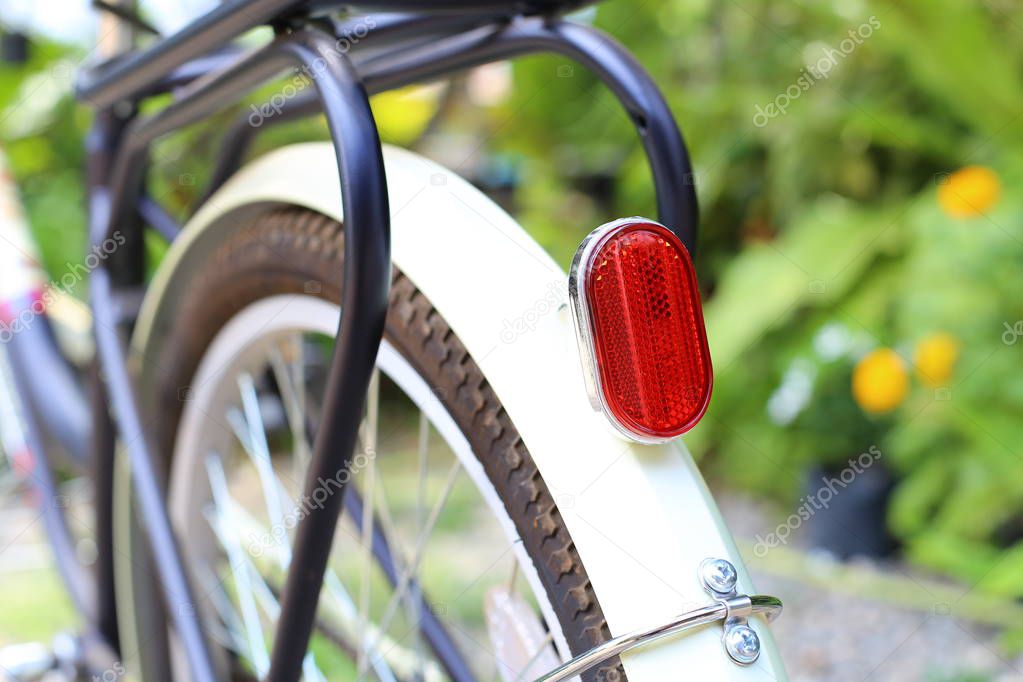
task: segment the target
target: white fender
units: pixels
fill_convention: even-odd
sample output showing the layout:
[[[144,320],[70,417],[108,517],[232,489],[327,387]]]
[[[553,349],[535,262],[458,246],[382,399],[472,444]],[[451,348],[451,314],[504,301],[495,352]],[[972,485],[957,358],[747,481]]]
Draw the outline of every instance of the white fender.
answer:
[[[726,557],[739,568],[739,592],[754,593],[749,576],[702,477],[682,443],[653,446],[622,441],[589,405],[567,302],[567,275],[509,215],[455,173],[408,151],[387,147],[384,152],[392,219],[393,260],[438,309],[476,360],[515,424],[556,500],[614,636],[664,622],[677,614],[710,602],[698,581],[697,568],[704,557]],[[341,221],[341,202],[335,158],[330,143],[306,143],[273,151],[237,173],[191,220],[159,268],[145,300],[133,344],[140,351],[172,316],[177,294],[212,236],[281,203],[303,206]],[[757,664],[743,668],[730,661],[722,648],[720,626],[712,626],[628,653],[622,658],[629,679],[638,682],[685,678],[721,681],[785,680],[785,673],[767,626],[755,621],[764,651]]]

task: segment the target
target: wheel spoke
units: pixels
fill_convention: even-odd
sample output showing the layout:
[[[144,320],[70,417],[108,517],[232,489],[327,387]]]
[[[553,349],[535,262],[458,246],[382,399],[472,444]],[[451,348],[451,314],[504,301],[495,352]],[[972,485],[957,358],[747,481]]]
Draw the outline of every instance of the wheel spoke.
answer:
[[[310,456],[310,444],[306,433],[304,373],[301,364],[301,338],[290,340],[298,359],[289,366],[278,348],[270,352],[270,363],[281,393],[289,426],[295,446],[294,456],[299,463],[306,464]],[[377,635],[376,629],[369,621],[368,615],[369,581],[363,581],[359,611],[334,570],[328,567],[325,574],[324,588],[327,595],[335,604],[341,613],[341,621],[353,623],[358,634],[358,640],[364,643]],[[375,374],[371,382],[367,403],[367,418],[360,427],[364,450],[375,453],[378,415],[378,404],[377,400],[379,375]],[[377,661],[373,667],[378,677],[385,682],[397,682],[386,661]],[[364,520],[360,539],[364,551],[367,546],[364,541],[367,522],[372,529],[373,517]],[[364,575],[368,573],[372,562],[363,556]],[[372,478],[374,466],[374,457],[369,457],[367,467]],[[288,498],[288,504],[294,508],[294,503]],[[364,647],[356,647],[357,651],[362,651]],[[290,547],[287,555],[290,563]]]
[[[323,589],[329,600],[333,602],[335,614],[340,622],[342,631],[356,639],[358,630],[358,615],[356,606],[333,569],[328,567],[325,574]],[[251,537],[265,534],[265,530],[256,519],[251,516],[245,508],[235,502],[232,497],[231,502],[232,522],[236,529],[235,537],[246,536]],[[375,661],[374,671],[382,682],[397,682],[386,660]],[[279,546],[275,545],[267,548],[275,552],[274,563],[284,571],[287,567],[287,556],[281,551]],[[377,636],[376,628],[372,626],[366,638]],[[254,561],[246,555],[249,562],[262,580]],[[273,621],[277,617],[264,608]],[[286,501],[290,503],[287,493],[282,491]]]
[[[294,466],[299,481],[311,458],[311,445],[308,438],[306,420],[306,392],[303,353],[302,336],[298,335],[287,340],[289,354],[294,358],[289,364],[285,359],[280,348],[273,348],[270,353],[270,363],[284,404],[286,416],[294,443]]]
[[[431,510],[430,515],[416,542],[412,560],[403,572],[387,605],[380,623],[380,631],[385,634],[412,579],[417,572],[424,555],[424,549],[441,514],[462,468],[460,460],[456,458],[449,471],[440,497]],[[379,644],[378,639],[366,654],[367,658],[371,657]],[[359,668],[359,679],[362,679],[365,669]]]
[[[230,513],[229,507],[231,503],[224,472],[219,456],[211,453],[205,461],[214,503],[210,516],[211,525],[218,536],[227,554],[231,572],[234,580],[248,646],[249,658],[260,677],[265,676],[269,669],[269,657],[253,595],[249,572],[246,566],[247,558],[245,552],[236,538],[222,527],[226,514]]]
[[[279,604],[271,589],[247,553],[239,552],[236,558],[244,564],[240,567],[232,564],[232,572],[236,575],[239,570],[246,574],[245,580],[271,622],[278,621],[280,610]],[[224,501],[227,508],[222,508],[218,503],[216,515],[211,521],[211,526],[223,546],[227,549],[229,545],[237,544],[237,528],[232,528],[236,523],[241,509],[225,490],[223,494],[228,496]],[[312,652],[308,652],[303,661],[303,677],[308,682],[325,682],[325,679],[317,667]]]
[[[272,621],[276,622],[279,618],[280,608],[278,601],[258,570],[250,561],[246,566],[251,574],[252,580],[256,588],[256,595],[264,611]],[[327,682],[315,662],[315,658],[312,652],[306,652],[302,665],[304,682]]]
[[[342,621],[348,624],[348,629],[361,634],[359,617],[355,603],[333,570],[328,569],[325,578],[324,587],[342,613]],[[390,668],[386,659],[378,659],[370,663],[374,671],[381,682],[398,682]],[[362,640],[356,639],[361,644],[355,648],[357,652],[366,646],[372,638],[385,636],[371,623]]]
[[[252,375],[243,371],[238,377],[238,388],[244,413],[244,422],[249,430],[242,429],[234,416],[238,411],[228,412],[228,419],[243,447],[259,473],[260,484],[263,489],[263,496],[272,529],[284,529],[284,509],[280,481],[274,471],[264,424]],[[270,620],[276,623],[280,610],[277,600],[252,561],[246,553],[247,568],[257,589],[257,593]],[[303,676],[307,682],[318,682],[323,679],[310,650],[302,662]],[[292,546],[285,541],[280,543],[276,554],[281,571],[286,572],[292,561]],[[239,436],[246,432],[249,437],[249,448]],[[291,413],[285,406],[285,412],[291,422]]]
[[[251,374],[244,372],[239,375],[237,382],[244,412],[243,420],[236,409],[229,410],[226,416],[228,421],[256,469],[260,480],[264,502],[272,529],[277,528],[284,529],[284,508],[281,497],[279,480],[274,470],[258,399]],[[242,435],[247,435],[248,447]],[[288,543],[282,543],[286,548]],[[290,547],[287,552],[290,557]]]
[[[333,601],[343,628],[355,633],[359,633],[360,621],[357,607],[333,569],[329,567],[325,571],[324,593]],[[247,531],[238,535],[255,536],[266,535],[257,521],[240,505],[234,504],[233,511],[237,524],[245,527]],[[276,563],[282,571],[286,571],[290,564],[290,546],[285,542],[280,542],[269,547],[276,559]],[[396,678],[389,668],[386,659],[374,662],[373,668],[379,679],[385,682],[396,682]],[[371,624],[361,641],[367,643],[379,635],[375,627]],[[295,508],[294,502],[282,488],[281,493],[282,498],[291,508]],[[249,448],[247,433],[242,447]],[[357,641],[360,635],[356,634]]]
[[[440,672],[437,663],[446,671],[446,678],[461,682],[473,679],[468,673],[468,668],[461,656],[456,653],[457,649],[450,635],[432,613],[426,609],[422,600],[422,592],[416,581],[411,580],[404,602],[417,604],[416,612],[422,613],[422,620],[410,619],[410,623],[417,623],[416,634],[421,634],[437,658],[435,663],[431,660],[420,662],[414,649],[415,667],[411,667],[408,656],[401,656],[402,670],[419,670],[425,680],[446,679]],[[378,498],[382,503],[378,508],[380,522],[374,530],[373,551],[379,566],[386,576],[392,588],[397,585],[404,568],[402,561],[394,552],[389,538],[398,538],[393,521],[388,523],[389,515],[382,477],[378,475]],[[352,489],[346,493],[345,512],[350,515],[355,524],[361,525],[363,502],[358,490]],[[395,658],[396,643],[380,640],[379,645],[388,660]],[[378,637],[379,631],[374,631],[373,638]],[[409,673],[403,676],[411,679]],[[369,648],[369,641],[364,644]]]
[[[514,682],[524,682],[524,677],[545,652],[553,641],[553,634],[549,631],[546,636],[539,646],[537,650],[527,662],[523,669],[516,677]]]
[[[357,658],[363,656],[370,642],[388,638],[379,629],[371,624],[369,614],[371,599],[370,578],[373,554],[372,536],[376,513],[387,536],[396,537],[395,525],[388,504],[384,487],[373,457],[369,457],[365,473],[367,494],[360,526],[360,540],[362,567],[358,613],[356,617],[360,630],[359,640],[364,644],[358,648]],[[277,382],[294,442],[294,456],[299,460],[308,460],[309,440],[306,434],[304,376],[301,365],[287,362],[280,348],[273,348],[269,354],[269,362]],[[379,372],[372,377],[367,397],[367,415],[360,427],[360,440],[365,451],[375,454],[378,442],[379,406]],[[417,528],[422,529],[426,479],[426,451],[429,434],[429,421],[421,412],[419,453],[420,477],[417,495]],[[344,613],[353,607],[350,597],[335,574],[325,576],[324,590]],[[421,601],[416,590],[406,587],[404,600],[412,622],[418,623],[421,616]],[[416,672],[421,678],[426,667],[423,655],[421,633],[417,631],[414,651]],[[290,339],[286,352],[301,353],[301,340]],[[404,570],[399,557],[391,555],[400,572]],[[362,671],[368,667],[366,661],[358,660],[357,665]],[[245,439],[240,438],[245,448]]]
[[[376,456],[379,401],[379,370],[374,370],[367,392],[366,415],[361,425],[361,441],[365,452],[369,453],[364,473],[365,478],[363,511],[360,536],[361,558],[360,593],[359,612],[360,642],[365,642],[369,624],[371,603],[371,574],[373,554],[372,549],[373,542],[375,482],[376,470],[375,462]],[[359,647],[357,655],[357,669],[361,670],[365,669],[365,647]]]
[[[428,472],[428,455],[430,431],[430,424],[425,412],[419,410],[417,449],[418,471],[415,521],[417,532],[422,533],[424,522],[426,491]],[[422,600],[421,593],[414,596],[417,598],[409,599],[412,624],[418,625],[422,619]],[[418,662],[421,666],[423,654],[421,630],[417,626],[416,630],[415,649]]]
[[[530,635],[516,651],[514,663],[504,664],[481,642],[494,641],[487,609],[474,616],[478,596],[496,589],[514,597],[516,591],[533,594],[532,564],[495,562],[481,573],[473,567],[484,565],[496,544],[486,509],[496,514],[502,530],[510,533],[503,506],[494,502],[472,459],[466,427],[428,399],[416,376],[417,367],[382,352],[370,381],[355,454],[369,455],[346,464],[355,487],[347,489],[335,548],[325,568],[315,624],[315,644],[333,646],[354,668],[356,681],[429,682],[499,679],[518,682],[546,663],[553,642],[563,641],[556,627],[545,633],[533,602],[515,602],[520,611],[506,626],[528,626]],[[217,645],[230,654],[233,670],[263,678],[269,670],[270,647],[281,610],[281,586],[292,567],[293,522],[316,512],[295,482],[306,478],[320,413],[319,402],[325,358],[321,358],[323,328],[291,322],[242,343],[225,381],[201,413],[224,415],[228,431],[205,433],[197,443],[189,470],[198,472],[198,496],[189,507],[204,515],[212,542],[200,550],[209,557],[197,570],[198,585],[209,588],[209,631]],[[301,664],[305,682],[325,682],[340,672],[308,650]],[[482,492],[483,507],[473,505],[458,486],[463,469]],[[470,615],[441,621],[426,594]],[[390,419],[392,383],[403,391],[416,413],[401,409]],[[483,575],[503,564],[484,579],[493,589],[476,588]],[[388,374],[387,392],[381,397],[381,370]],[[539,611],[550,614],[543,595],[538,593]],[[380,447],[389,448],[388,459],[377,461]],[[483,649],[466,658],[471,641]],[[400,422],[400,431],[393,439],[389,432]],[[451,449],[441,458],[440,444]],[[458,602],[472,588],[471,599]],[[511,532],[512,546],[521,540]]]
[[[379,524],[382,531],[383,541],[389,547],[378,549],[385,557],[378,556],[378,561],[389,559],[394,571],[390,579],[394,581],[394,576],[400,576],[406,571],[406,565],[404,559],[400,554],[386,538],[398,539],[397,527],[393,519],[387,499],[386,487],[378,469],[376,480],[376,489]],[[411,623],[416,624],[420,623],[422,600],[421,593],[413,575],[404,603]],[[414,653],[416,662],[416,670],[422,675],[424,668],[422,645],[421,629],[417,627],[415,631]]]
[[[355,605],[333,570],[328,567],[324,586],[329,597],[335,601],[341,612],[343,621],[352,624],[354,630],[358,631],[360,627],[360,619]],[[291,556],[290,545],[285,541],[272,546],[272,550],[279,568],[286,572],[290,564]],[[261,461],[252,444],[252,435],[249,430],[235,427],[235,432],[244,449],[255,463]],[[396,682],[395,677],[388,667],[386,661],[377,661],[373,667],[378,677],[385,682]],[[269,485],[276,485],[282,502],[294,509],[294,503],[285,491],[281,490],[279,481],[275,475],[273,483],[267,482],[263,484],[264,490]],[[367,642],[377,634],[374,627],[362,636],[362,641]],[[248,528],[258,528],[258,522],[250,517],[244,519]],[[246,516],[248,512],[236,505],[233,511],[236,516]],[[235,411],[236,416],[228,418],[232,425],[239,424],[240,415]],[[277,616],[269,614],[275,621]]]
[[[210,631],[229,649],[240,655],[244,655],[246,646],[245,639],[241,632],[242,628],[239,616],[228,596],[222,587],[221,582],[211,571],[208,566],[201,566],[199,572],[199,582],[204,594],[208,595],[221,621],[214,624]]]

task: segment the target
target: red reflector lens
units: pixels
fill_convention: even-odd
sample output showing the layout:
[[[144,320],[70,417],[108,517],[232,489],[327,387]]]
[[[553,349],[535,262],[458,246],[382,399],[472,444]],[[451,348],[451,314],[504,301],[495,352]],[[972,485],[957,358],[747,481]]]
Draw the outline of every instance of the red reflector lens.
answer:
[[[637,440],[658,441],[675,438],[695,426],[708,407],[712,383],[712,370],[695,271],[688,251],[676,235],[662,225],[636,217],[600,227],[585,240],[573,264],[571,287],[582,338],[592,374],[591,384],[600,405],[618,428]]]

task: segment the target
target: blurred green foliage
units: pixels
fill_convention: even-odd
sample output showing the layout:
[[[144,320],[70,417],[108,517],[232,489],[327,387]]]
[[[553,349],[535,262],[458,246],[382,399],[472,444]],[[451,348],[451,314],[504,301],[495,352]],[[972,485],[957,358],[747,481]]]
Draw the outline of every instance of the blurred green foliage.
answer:
[[[77,62],[73,51],[52,44],[42,43],[32,47],[29,62],[23,65],[0,64],[0,140],[17,181],[30,223],[40,244],[47,269],[58,276],[65,271],[65,263],[80,261],[83,255],[85,229],[83,172],[84,160],[83,134],[88,120],[88,112],[77,107],[68,95],[71,77]]]
[[[710,474],[785,502],[795,503],[808,465],[840,461],[878,445],[884,463],[898,478],[889,520],[911,560],[1005,597],[1023,597],[1023,453],[1019,444],[1023,383],[1014,327],[1023,317],[1023,191],[1023,6],[1006,0],[903,0],[897,3],[674,0],[652,3],[612,0],[582,14],[626,44],[661,84],[689,142],[701,205],[700,272],[717,381],[710,413],[688,440]],[[471,134],[470,155],[504,159],[516,169],[518,182],[510,204],[533,235],[565,265],[585,232],[613,216],[656,213],[646,160],[629,120],[594,77],[556,57],[532,57],[516,62],[511,95],[474,113],[456,106],[447,113],[434,146]],[[0,68],[0,138],[10,155],[50,271],[77,257],[82,241],[81,139],[88,115],[59,97],[46,112],[26,117],[24,107],[35,97],[27,83],[63,57],[59,48],[44,46],[27,69]],[[936,388],[917,382],[896,412],[876,418],[859,413],[850,395],[851,362],[821,363],[812,383],[811,412],[787,424],[772,418],[766,406],[795,362],[819,356],[814,341],[831,324],[859,340],[853,354],[888,345],[903,355],[911,372],[916,342],[936,332],[950,333],[962,348],[947,386]],[[154,191],[183,217],[204,182],[217,137],[229,118],[223,115],[210,126],[167,139],[159,148]],[[972,164],[994,169],[1005,191],[985,215],[956,219],[941,209],[937,194],[948,173]],[[399,98],[376,103],[388,139],[409,143],[415,136],[396,109],[409,106]],[[260,148],[323,134],[314,123],[273,132]],[[466,157],[464,172],[481,165]]]
[[[1023,6],[1011,3],[908,0],[896,3],[677,0],[660,3],[609,2],[601,6],[595,22],[629,46],[663,86],[690,144],[702,213],[698,266],[707,298],[705,311],[717,377],[710,413],[688,440],[712,474],[791,504],[797,499],[811,463],[839,463],[876,445],[898,479],[889,520],[911,560],[1007,597],[1023,597],[1023,453],[1018,439],[1023,381],[1017,347],[1002,338],[1023,316],[1023,236],[1019,184],[1023,168]],[[655,211],[648,171],[629,122],[602,87],[578,68],[566,73],[562,60],[535,58],[518,63],[514,96],[494,117],[501,124],[497,147],[525,154],[522,216],[529,229],[564,263],[585,232],[609,217]],[[935,388],[915,380],[909,397],[895,412],[876,417],[863,414],[852,401],[848,363],[818,371],[806,417],[783,426],[770,417],[766,406],[795,360],[817,356],[813,341],[829,324],[863,340],[859,352],[893,346],[912,373],[915,344],[938,331],[953,335],[962,348],[947,386]],[[964,220],[942,212],[936,194],[949,173],[968,165],[983,165],[997,172],[1005,192],[987,214]],[[586,191],[588,177],[614,177],[612,200]],[[787,112],[766,119],[754,117],[788,93]]]

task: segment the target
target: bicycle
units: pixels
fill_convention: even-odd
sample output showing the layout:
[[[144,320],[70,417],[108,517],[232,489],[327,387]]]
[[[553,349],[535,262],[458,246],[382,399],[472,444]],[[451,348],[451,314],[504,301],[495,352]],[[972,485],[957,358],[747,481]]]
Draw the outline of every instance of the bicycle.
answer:
[[[712,373],[693,265],[698,215],[688,155],[681,134],[656,85],[627,51],[604,34],[561,16],[585,1],[362,0],[351,7],[324,0],[233,0],[142,50],[111,49],[79,78],[76,95],[95,110],[88,175],[91,246],[104,252],[89,275],[97,372],[86,400],[51,333],[37,267],[12,258],[3,397],[20,419],[3,419],[5,451],[27,451],[61,576],[85,625],[79,667],[90,674],[126,671],[144,680],[194,679],[564,680],[663,680],[681,670],[703,679],[785,679],[765,621],[779,613],[780,601],[757,595],[701,477],[678,438],[698,421],[710,400]],[[643,140],[657,192],[659,221],[630,217],[598,227],[581,245],[568,277],[513,219],[457,174],[411,152],[381,145],[367,96],[537,51],[559,53],[592,70],[620,99]],[[295,91],[245,114],[228,130],[201,207],[182,228],[145,191],[146,158],[154,141],[223,109],[291,68]],[[98,556],[93,566],[81,565],[57,498],[58,449],[93,480]],[[265,127],[323,112],[332,140],[285,147],[243,164],[254,137]],[[172,245],[150,281],[145,278],[144,230],[160,232]],[[128,7],[99,2],[115,33],[149,29]],[[260,48],[242,49],[231,43],[251,28],[268,25],[275,37]],[[155,113],[139,114],[140,102],[170,93],[170,101]],[[507,325],[544,303],[550,308],[520,329]],[[7,236],[30,245],[24,225],[14,220]]]

